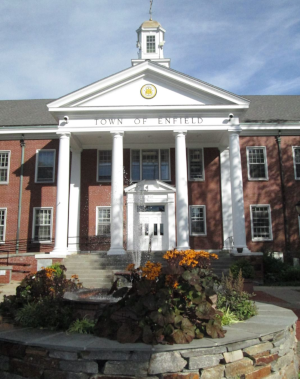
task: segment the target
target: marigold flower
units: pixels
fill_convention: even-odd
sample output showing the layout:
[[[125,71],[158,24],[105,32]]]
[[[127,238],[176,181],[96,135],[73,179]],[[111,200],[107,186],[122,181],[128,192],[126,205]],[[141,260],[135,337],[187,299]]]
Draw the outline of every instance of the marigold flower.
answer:
[[[126,269],[128,271],[133,271],[135,268],[135,264],[133,263],[130,264],[129,263]]]
[[[147,261],[144,267],[141,268],[142,272],[142,277],[144,277],[148,280],[155,280],[159,275],[161,271],[162,265],[159,263],[153,263],[149,261]]]

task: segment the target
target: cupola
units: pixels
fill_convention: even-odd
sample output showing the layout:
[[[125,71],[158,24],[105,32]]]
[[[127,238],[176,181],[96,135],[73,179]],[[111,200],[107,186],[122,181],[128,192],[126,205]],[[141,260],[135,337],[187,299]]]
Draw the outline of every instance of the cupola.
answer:
[[[164,58],[163,50],[165,42],[164,38],[166,30],[162,28],[159,22],[153,20],[150,16],[150,20],[143,22],[137,31],[137,41],[138,55],[138,59],[132,59],[132,65],[134,66],[147,60],[155,62],[167,67],[170,67],[170,59]]]

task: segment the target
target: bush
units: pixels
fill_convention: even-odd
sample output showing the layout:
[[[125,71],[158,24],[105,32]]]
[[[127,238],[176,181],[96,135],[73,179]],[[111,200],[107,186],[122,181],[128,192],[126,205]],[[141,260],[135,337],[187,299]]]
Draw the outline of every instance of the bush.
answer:
[[[278,284],[282,284],[279,282],[287,283],[291,282],[291,284],[298,285],[300,281],[300,268],[291,266],[289,264],[285,263],[278,259],[276,259],[272,253],[264,253],[263,257],[264,269],[264,273],[265,281],[271,283]]]
[[[281,280],[284,281],[288,282],[290,281],[295,282],[299,281],[300,283],[300,268],[298,267],[288,267],[286,270],[281,273]]]
[[[235,263],[231,265],[230,269],[232,274],[235,279],[238,277],[240,270],[242,271],[242,277],[245,279],[254,279],[255,275],[255,272],[253,267],[251,263],[246,259],[238,259]]]
[[[218,296],[217,305],[218,309],[228,309],[241,321],[248,319],[253,316],[257,314],[257,310],[255,304],[250,299],[253,295],[243,291],[243,279],[240,271],[237,278],[235,279],[230,271],[227,277],[223,275],[221,283],[218,290]]]
[[[68,330],[69,333],[75,333],[88,334],[93,333],[95,324],[95,323],[85,317],[82,319],[76,319],[71,325]]]
[[[5,316],[13,318],[15,322],[23,326],[32,327],[48,327],[52,329],[68,328],[72,319],[72,306],[64,304],[63,296],[66,291],[73,290],[81,288],[81,284],[76,276],[70,280],[66,279],[65,274],[66,268],[62,265],[55,265],[51,266],[37,272],[26,276],[16,290],[16,296],[6,296],[0,306],[1,313]]]
[[[147,262],[145,266],[135,269],[132,264],[127,268],[130,272],[129,278],[132,283],[132,288],[124,287],[118,290],[116,283],[113,287],[113,296],[121,298],[117,303],[106,305],[95,327],[95,332],[98,336],[115,339],[122,343],[132,343],[140,341],[148,344],[167,343],[189,343],[195,338],[202,338],[206,335],[215,338],[225,336],[225,332],[222,328],[220,317],[222,313],[214,308],[213,299],[216,295],[214,284],[219,279],[210,271],[210,258],[217,258],[217,256],[206,252],[196,252],[192,250],[182,251],[168,251],[163,257],[167,262],[165,269],[158,263]]]

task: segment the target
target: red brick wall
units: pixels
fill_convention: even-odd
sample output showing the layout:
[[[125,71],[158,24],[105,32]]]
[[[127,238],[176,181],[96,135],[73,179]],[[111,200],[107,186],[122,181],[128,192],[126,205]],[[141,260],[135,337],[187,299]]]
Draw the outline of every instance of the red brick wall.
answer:
[[[1,268],[1,270],[5,270],[6,271],[5,275],[1,275],[0,278],[0,283],[2,284],[6,284],[10,283],[11,275],[11,270],[5,269],[5,267],[3,268]]]
[[[190,247],[196,249],[218,249],[222,248],[223,241],[222,222],[221,194],[220,179],[220,156],[218,148],[204,148],[205,181],[188,181],[188,189],[189,205],[206,205],[206,211],[207,236],[190,236]]]
[[[55,229],[56,186],[58,153],[58,140],[26,140],[24,167],[24,172],[22,197],[22,210],[20,236],[20,240],[27,240],[32,238],[33,207],[53,207],[53,238]],[[15,241],[16,237],[19,194],[21,152],[20,141],[0,141],[0,150],[11,150],[9,184],[7,185],[0,185],[0,207],[7,207],[6,238],[6,242]],[[35,183],[35,173],[36,149],[56,149],[56,166],[55,179],[54,183],[46,184]],[[34,251],[50,251],[52,246],[43,245],[40,249],[39,245],[35,245]],[[32,248],[32,246],[28,246],[25,250]]]
[[[244,193],[245,214],[246,232],[247,244],[251,251],[260,251],[267,249],[274,251],[285,251],[284,217],[283,212],[279,160],[277,143],[274,136],[250,137],[241,137],[240,140]],[[283,170],[284,168],[288,219],[290,229],[291,247],[293,251],[299,249],[299,240],[298,221],[295,206],[296,202],[300,199],[300,182],[295,180],[294,174],[292,150],[292,146],[296,145],[300,146],[300,137],[282,137]],[[271,210],[272,223],[273,241],[256,242],[252,241],[251,231],[250,208],[250,204],[270,204]],[[265,181],[248,181],[246,146],[266,146],[269,180]]]

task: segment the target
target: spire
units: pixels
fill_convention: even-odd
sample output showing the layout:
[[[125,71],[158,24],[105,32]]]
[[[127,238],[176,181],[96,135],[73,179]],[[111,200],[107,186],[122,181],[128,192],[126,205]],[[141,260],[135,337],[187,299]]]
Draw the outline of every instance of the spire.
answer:
[[[152,10],[153,0],[150,0],[150,11],[149,9],[150,19],[148,20],[152,21]]]

